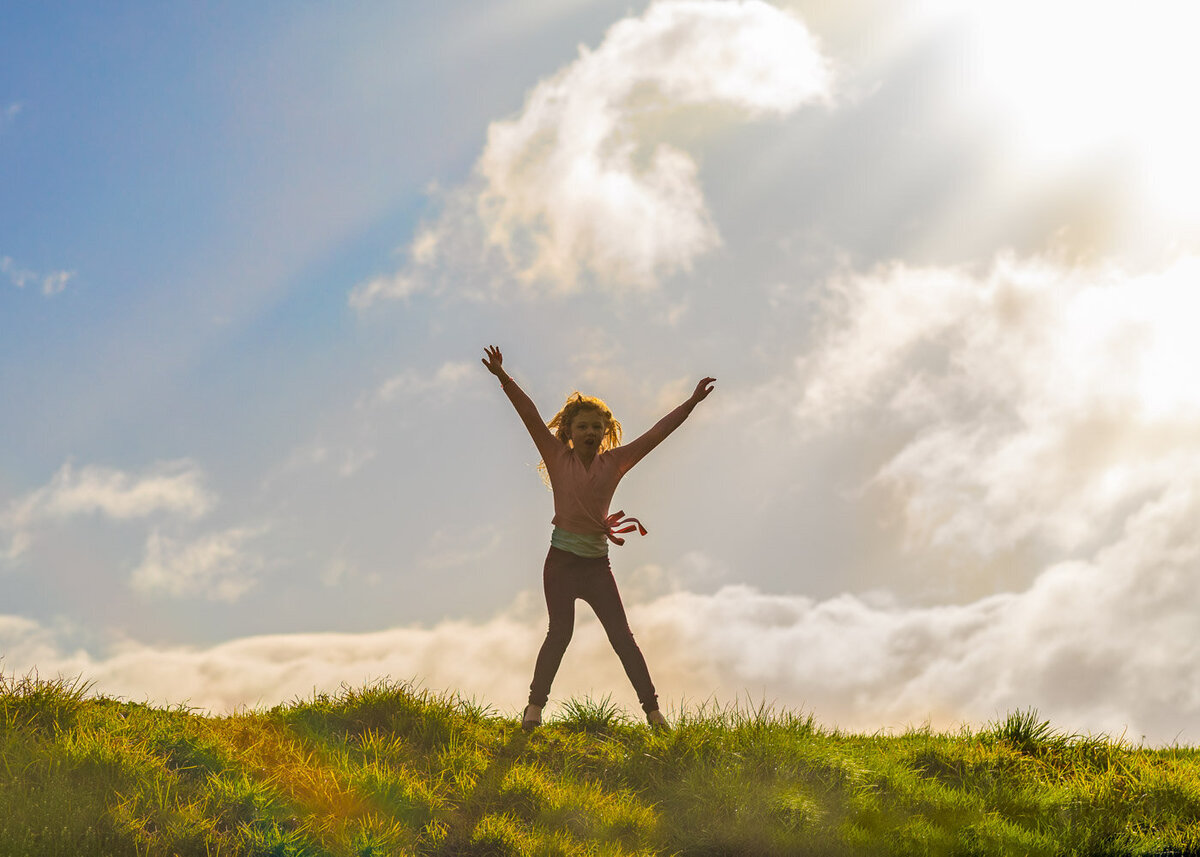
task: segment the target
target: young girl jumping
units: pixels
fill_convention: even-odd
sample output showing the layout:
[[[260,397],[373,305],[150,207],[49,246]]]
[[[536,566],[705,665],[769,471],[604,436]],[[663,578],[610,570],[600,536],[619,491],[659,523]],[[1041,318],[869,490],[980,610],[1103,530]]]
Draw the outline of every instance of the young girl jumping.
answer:
[[[575,599],[584,599],[596,613],[636,692],[650,725],[666,727],[644,658],[630,630],[608,558],[608,543],[623,544],[622,532],[647,532],[635,518],[623,518],[622,510],[610,515],[609,506],[620,478],[685,420],[695,406],[711,392],[714,378],[702,378],[689,399],[632,442],[621,447],[621,427],[603,400],[575,393],[547,425],[534,404],[502,367],[502,354],[496,346],[488,346],[482,363],[496,376],[534,441],[552,486],[555,512],[549,550],[544,566],[543,581],[549,617],[548,631],[538,655],[521,726],[527,731],[537,727],[555,675],[573,632]]]

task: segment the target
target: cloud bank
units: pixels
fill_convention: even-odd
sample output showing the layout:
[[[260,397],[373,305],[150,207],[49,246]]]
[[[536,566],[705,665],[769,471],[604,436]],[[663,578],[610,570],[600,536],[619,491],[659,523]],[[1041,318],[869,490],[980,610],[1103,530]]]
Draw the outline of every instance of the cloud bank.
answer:
[[[695,258],[721,241],[698,181],[699,166],[691,155],[667,141],[673,131],[693,134],[705,109],[708,123],[786,115],[807,103],[829,99],[831,73],[810,32],[799,19],[760,0],[658,0],[641,17],[624,19],[610,28],[598,49],[580,48],[579,58],[533,88],[517,118],[492,123],[475,170],[476,182],[448,194],[441,219],[420,229],[410,248],[410,268],[360,284],[350,295],[350,304],[362,308],[381,298],[407,298],[421,289],[436,267],[500,253],[500,268],[528,287],[563,293],[578,290],[585,277],[618,288],[651,288],[663,277],[689,269]]]
[[[964,721],[978,725],[1016,708],[1035,705],[1060,728],[1116,734],[1160,744],[1197,738],[1187,730],[1200,714],[1200,645],[1189,631],[1198,599],[1187,572],[1195,554],[1179,555],[1147,585],[1129,565],[1151,542],[1162,548],[1182,514],[1196,513],[1195,497],[1172,496],[1141,516],[1125,540],[1092,562],[1065,563],[1046,570],[1026,593],[994,595],[965,605],[913,607],[849,593],[821,601],[730,585],[710,595],[678,591],[630,607],[630,618],[666,707],[752,699],[811,710],[825,724],[869,731],[925,723],[946,729]],[[0,639],[6,672],[80,675],[95,682],[97,692],[164,703],[184,702],[216,712],[265,705],[387,676],[488,701],[505,713],[520,708],[545,626],[524,598],[485,622],[456,621],[358,634],[299,634],[244,638],[208,648],[157,649],[128,639],[102,657],[66,650],[50,629],[17,617],[0,617]],[[636,712],[636,700],[596,620],[583,610],[551,699],[607,694]]]

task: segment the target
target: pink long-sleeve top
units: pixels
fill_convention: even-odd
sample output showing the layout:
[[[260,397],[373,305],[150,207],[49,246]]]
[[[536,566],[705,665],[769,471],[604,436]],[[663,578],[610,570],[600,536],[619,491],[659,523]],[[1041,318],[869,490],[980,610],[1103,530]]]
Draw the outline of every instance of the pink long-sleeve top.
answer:
[[[691,399],[673,410],[647,431],[632,442],[598,453],[586,468],[570,446],[560,441],[550,430],[539,414],[533,402],[510,377],[502,383],[502,387],[528,430],[546,466],[553,493],[555,513],[551,523],[563,530],[584,535],[605,535],[610,532],[607,520],[611,501],[620,480],[631,468],[681,424],[695,407]]]

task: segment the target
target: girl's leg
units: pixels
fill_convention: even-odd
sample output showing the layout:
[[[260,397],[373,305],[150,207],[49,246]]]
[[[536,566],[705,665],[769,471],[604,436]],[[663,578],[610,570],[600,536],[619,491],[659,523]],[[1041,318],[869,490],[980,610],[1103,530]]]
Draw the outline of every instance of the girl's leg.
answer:
[[[647,713],[658,709],[657,696],[644,657],[631,632],[615,580],[606,562],[604,568],[590,572],[587,576],[587,585],[580,595],[595,611],[635,690],[643,710]]]
[[[545,562],[543,574],[544,590],[549,618],[548,631],[537,657],[533,678],[530,688],[529,703],[540,707],[546,704],[552,683],[573,633],[574,618],[575,582],[579,572],[571,567],[573,554],[551,547]]]

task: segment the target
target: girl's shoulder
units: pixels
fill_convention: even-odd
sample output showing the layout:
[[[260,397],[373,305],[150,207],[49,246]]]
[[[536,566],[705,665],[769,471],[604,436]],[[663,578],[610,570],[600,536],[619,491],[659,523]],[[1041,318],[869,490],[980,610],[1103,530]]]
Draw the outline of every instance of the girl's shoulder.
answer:
[[[623,446],[618,446],[609,449],[597,454],[594,464],[598,464],[605,469],[614,469],[623,472],[627,469],[629,459],[628,450]]]
[[[629,452],[628,446],[624,445],[618,445],[605,450],[597,455],[598,458],[602,456],[606,457],[610,461],[618,461],[628,456]]]
[[[551,466],[551,462],[557,465],[570,460],[573,456],[573,452],[567,444],[559,443],[556,438],[554,445],[548,450],[544,456],[544,460],[548,467]]]

